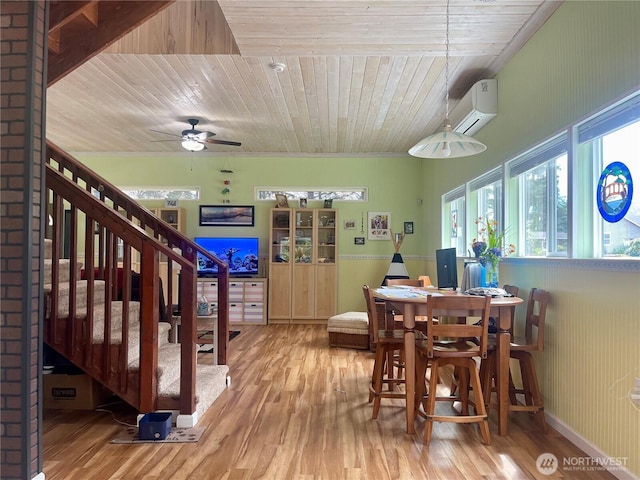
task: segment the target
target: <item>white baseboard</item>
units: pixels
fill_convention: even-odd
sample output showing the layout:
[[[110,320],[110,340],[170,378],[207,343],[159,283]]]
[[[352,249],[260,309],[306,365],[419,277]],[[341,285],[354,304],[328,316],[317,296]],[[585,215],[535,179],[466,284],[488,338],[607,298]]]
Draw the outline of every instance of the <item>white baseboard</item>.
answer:
[[[580,435],[552,414],[545,410],[545,417],[549,425],[557,431],[592,458],[602,458],[611,459],[611,457],[603,452],[596,446]],[[604,467],[607,471],[620,480],[640,480],[640,478],[623,466],[617,466],[615,467]]]
[[[195,427],[198,422],[198,413],[194,412],[193,414],[189,415],[179,414],[176,418],[176,428],[190,428]]]
[[[36,476],[31,479],[33,480],[45,480],[45,474],[42,472],[41,472],[36,475]]]

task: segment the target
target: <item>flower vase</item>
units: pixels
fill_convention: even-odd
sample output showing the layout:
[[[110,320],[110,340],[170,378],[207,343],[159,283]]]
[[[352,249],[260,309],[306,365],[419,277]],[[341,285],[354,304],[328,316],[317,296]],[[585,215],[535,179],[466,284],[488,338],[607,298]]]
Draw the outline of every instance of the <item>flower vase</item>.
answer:
[[[494,261],[488,260],[485,265],[486,271],[486,286],[492,288],[499,288],[499,260],[495,259]]]

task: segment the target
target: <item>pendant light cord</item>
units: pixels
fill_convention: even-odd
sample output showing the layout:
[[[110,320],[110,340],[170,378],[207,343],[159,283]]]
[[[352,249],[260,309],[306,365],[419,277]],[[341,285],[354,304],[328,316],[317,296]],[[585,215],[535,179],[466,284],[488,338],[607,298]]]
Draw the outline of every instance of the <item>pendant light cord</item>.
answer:
[[[447,0],[446,7],[446,38],[445,45],[446,49],[445,56],[445,124],[449,124],[449,86],[448,88],[449,80],[449,0]]]

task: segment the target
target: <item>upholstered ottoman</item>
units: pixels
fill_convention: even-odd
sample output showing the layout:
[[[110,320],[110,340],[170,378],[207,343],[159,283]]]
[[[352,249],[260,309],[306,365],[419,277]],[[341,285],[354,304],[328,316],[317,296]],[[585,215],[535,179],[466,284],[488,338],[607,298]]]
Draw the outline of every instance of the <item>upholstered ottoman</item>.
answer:
[[[369,349],[369,324],[367,312],[347,312],[329,317],[327,328],[330,346],[360,349]]]

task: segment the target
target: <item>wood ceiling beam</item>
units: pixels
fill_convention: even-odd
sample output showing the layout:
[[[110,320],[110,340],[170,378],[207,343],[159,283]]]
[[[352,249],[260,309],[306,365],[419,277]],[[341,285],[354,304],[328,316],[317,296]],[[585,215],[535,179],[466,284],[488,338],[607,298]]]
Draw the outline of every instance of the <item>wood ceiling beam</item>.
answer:
[[[48,86],[52,85],[79,66],[103,50],[117,40],[171,4],[174,0],[156,0],[148,1],[56,2],[60,4],[73,3],[67,10],[63,5],[56,5],[51,12],[55,27],[49,39],[50,44],[48,68]],[[65,18],[63,11],[67,14]]]

